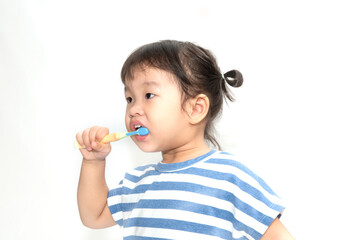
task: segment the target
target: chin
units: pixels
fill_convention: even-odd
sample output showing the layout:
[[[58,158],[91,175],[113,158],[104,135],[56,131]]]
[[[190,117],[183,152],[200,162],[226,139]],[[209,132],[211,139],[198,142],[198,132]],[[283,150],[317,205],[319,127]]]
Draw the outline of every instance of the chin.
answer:
[[[142,152],[146,152],[150,153],[153,152],[157,152],[161,151],[161,150],[154,146],[152,146],[149,144],[140,143],[136,142],[136,144],[140,150],[144,151]]]

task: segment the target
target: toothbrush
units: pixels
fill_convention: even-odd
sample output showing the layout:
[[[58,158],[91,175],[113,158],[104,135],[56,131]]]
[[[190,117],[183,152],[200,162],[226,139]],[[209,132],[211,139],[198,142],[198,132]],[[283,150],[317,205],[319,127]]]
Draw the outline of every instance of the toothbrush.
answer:
[[[143,127],[142,127],[137,130],[132,132],[123,133],[125,132],[119,133],[112,133],[105,136],[101,141],[101,143],[107,143],[117,141],[122,139],[128,136],[137,135],[144,136],[149,134],[149,130],[147,128]],[[76,149],[83,149],[83,148],[76,140],[74,145]]]

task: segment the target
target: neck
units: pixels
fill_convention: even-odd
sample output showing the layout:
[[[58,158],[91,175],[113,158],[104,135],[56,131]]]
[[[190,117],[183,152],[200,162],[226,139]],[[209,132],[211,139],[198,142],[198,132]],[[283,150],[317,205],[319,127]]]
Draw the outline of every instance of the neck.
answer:
[[[208,147],[204,141],[203,140],[201,144],[189,145],[185,145],[178,148],[165,151],[162,152],[163,161],[161,162],[166,163],[174,163],[183,162],[200,156],[209,152],[210,148]]]

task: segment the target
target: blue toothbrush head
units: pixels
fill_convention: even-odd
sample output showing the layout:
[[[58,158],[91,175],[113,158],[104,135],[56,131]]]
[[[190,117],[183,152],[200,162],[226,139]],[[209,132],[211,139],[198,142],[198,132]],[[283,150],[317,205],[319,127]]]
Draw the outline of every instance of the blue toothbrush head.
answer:
[[[143,127],[142,127],[137,130],[137,134],[141,136],[144,136],[149,134],[149,130],[147,128]]]

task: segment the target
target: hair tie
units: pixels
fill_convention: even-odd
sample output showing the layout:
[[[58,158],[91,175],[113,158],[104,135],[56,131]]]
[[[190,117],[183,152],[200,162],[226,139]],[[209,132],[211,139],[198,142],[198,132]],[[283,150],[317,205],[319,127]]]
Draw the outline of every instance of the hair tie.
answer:
[[[231,70],[222,75],[222,77],[230,86],[235,87],[240,87],[243,83],[243,77],[241,73],[237,70]]]

